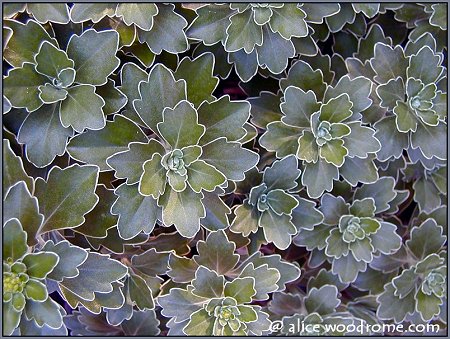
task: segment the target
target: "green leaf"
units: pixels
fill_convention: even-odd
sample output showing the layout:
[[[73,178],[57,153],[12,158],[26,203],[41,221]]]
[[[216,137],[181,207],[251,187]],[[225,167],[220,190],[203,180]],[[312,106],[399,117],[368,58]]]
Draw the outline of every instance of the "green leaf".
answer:
[[[105,102],[105,106],[103,106],[103,111],[104,115],[108,115],[112,114],[117,113],[125,106],[127,102],[127,97],[119,89],[115,87],[114,80],[108,79],[107,83],[104,85],[96,88],[96,93],[102,97]]]
[[[30,247],[37,244],[36,235],[43,221],[43,215],[40,214],[38,208],[38,200],[31,195],[24,181],[20,181],[9,189],[4,199],[3,204],[4,209],[3,216],[3,220],[7,220],[15,218],[20,221],[21,225],[25,225],[24,230],[27,234],[27,242]]]
[[[207,311],[202,308],[191,315],[187,326],[183,328],[183,332],[187,335],[197,335],[212,336],[215,322],[215,318],[209,315]]]
[[[155,132],[157,132],[157,123],[162,122],[162,113],[166,107],[172,108],[181,101],[187,99],[186,88],[186,82],[182,80],[175,81],[173,74],[167,67],[162,64],[156,64],[151,70],[146,81],[139,82],[139,97],[133,101],[133,105],[137,113],[144,123]],[[155,112],[162,112],[159,114],[155,114]]]
[[[13,307],[11,302],[5,303],[7,302],[3,302],[3,306],[2,310],[3,318],[2,322],[3,330],[3,334],[8,336],[13,334],[14,330],[18,327],[20,322],[21,322],[21,316],[22,312],[17,312]]]
[[[307,36],[308,32],[308,27],[304,19],[306,16],[305,12],[301,9],[295,4],[289,3],[285,3],[284,6],[277,8],[272,8],[273,14],[270,20],[269,25],[273,32],[277,32],[285,39],[290,39],[293,37],[303,37]]]
[[[183,257],[179,257],[172,253],[169,259],[169,269],[166,274],[171,277],[172,281],[179,283],[184,283],[191,282],[195,277],[195,273],[198,267],[197,263],[193,260],[189,258]]]
[[[200,266],[197,270],[195,274],[195,278],[192,282],[193,289],[192,293],[198,296],[210,299],[215,298],[221,298],[224,290],[224,286],[225,280],[222,275],[218,276],[216,272],[210,270],[204,266]]]
[[[298,164],[297,160],[295,156],[291,155],[279,160],[274,161],[270,167],[265,168],[263,175],[263,182],[267,185],[267,190],[278,189],[287,190],[295,188],[297,185],[296,181],[300,175],[301,171],[297,168]]]
[[[376,207],[375,205],[375,201],[372,197],[368,197],[360,200],[355,199],[349,209],[350,214],[354,216],[361,217],[373,217],[375,214]]]
[[[245,266],[243,270],[238,277],[242,278],[249,277],[253,277],[255,282],[255,286],[254,287],[257,293],[253,298],[255,300],[265,300],[269,299],[269,294],[279,289],[277,283],[280,279],[280,273],[277,269],[273,268],[269,268],[267,264],[265,264],[255,268],[254,263],[250,263]]]
[[[393,111],[396,117],[396,121],[397,127],[399,132],[406,133],[410,131],[415,132],[417,128],[417,119],[414,113],[410,109],[406,103],[399,101]]]
[[[27,267],[27,274],[31,277],[35,278],[42,279],[46,278],[49,273],[55,268],[58,263],[60,259],[58,255],[52,252],[41,252],[37,253],[30,253],[25,256],[22,261]]]
[[[161,165],[161,161],[162,157],[159,153],[154,153],[151,159],[144,162],[143,167],[143,173],[141,177],[138,189],[140,194],[147,196],[151,196],[156,199],[160,197],[164,192],[166,188],[166,169]]]
[[[201,158],[203,160],[207,163],[214,166],[219,171],[225,175],[228,180],[239,181],[243,180],[245,178],[244,173],[246,172],[256,165],[259,160],[258,154],[242,147],[240,143],[236,142],[229,142],[226,138],[221,137],[204,146],[203,147],[203,152]]]
[[[56,156],[63,155],[66,149],[67,139],[73,135],[72,127],[66,128],[62,126],[59,114],[59,104],[45,105],[38,110],[28,115],[21,127],[18,134],[18,141],[28,146],[25,148],[27,159],[37,167],[44,167],[52,163]]]
[[[6,195],[7,190],[21,180],[25,182],[29,191],[32,192],[34,189],[34,182],[32,178],[27,175],[23,166],[22,159],[18,156],[15,155],[11,148],[10,143],[8,139],[3,139],[3,194]]]
[[[27,10],[32,13],[33,17],[40,23],[44,24],[50,21],[54,23],[64,24],[68,24],[70,20],[69,15],[69,10],[67,4],[61,3],[43,4],[45,3],[28,3],[27,6]]]
[[[73,60],[75,64],[76,76],[75,81],[82,84],[102,85],[107,83],[107,77],[119,66],[120,61],[116,56],[119,40],[119,34],[113,30],[107,30],[98,32],[93,29],[89,29],[84,31],[81,35],[72,35],[67,47],[67,54],[69,58]]]
[[[334,139],[327,142],[319,148],[319,153],[320,157],[324,159],[328,163],[332,164],[337,167],[341,167],[344,163],[345,159],[348,154],[348,150],[344,146],[344,141],[340,139]]]
[[[344,93],[336,97],[331,98],[328,102],[320,107],[320,121],[327,121],[333,123],[338,123],[346,119],[352,115],[352,109],[351,111],[353,105],[348,94]]]
[[[446,149],[444,140],[446,140],[447,129],[446,125],[441,123],[437,126],[429,126],[424,124],[419,118],[416,132],[411,135],[411,146],[414,148],[420,148],[421,152],[425,157],[430,158],[435,157],[442,160],[446,159]]]
[[[363,183],[375,183],[378,179],[378,174],[376,165],[374,163],[374,156],[363,159],[356,157],[351,158],[347,157],[344,163],[339,170],[340,174],[347,182],[353,186],[356,186],[358,182]]]
[[[370,59],[370,63],[373,69],[377,74],[374,78],[375,81],[381,84],[386,83],[392,79],[399,77],[406,81],[406,69],[408,66],[408,60],[405,56],[402,47],[398,45],[393,48],[390,46],[381,42],[375,44],[374,49],[374,57]]]
[[[55,253],[60,259],[57,264],[53,269],[46,278],[54,280],[59,282],[66,278],[73,278],[78,276],[79,272],[78,267],[87,259],[88,253],[87,251],[80,247],[75,246],[71,244],[66,240],[55,243],[51,240],[47,241],[42,249],[46,251]]]
[[[394,319],[394,322],[401,323],[408,314],[412,314],[415,309],[415,303],[414,294],[410,294],[404,298],[395,297],[394,292],[395,290],[391,282],[385,286],[385,290],[382,294],[378,296],[377,300],[379,304],[377,311],[377,316],[381,319]]]
[[[4,26],[10,29],[13,33],[10,39],[8,40],[4,50],[4,58],[14,67],[21,67],[24,62],[34,63],[34,57],[37,53],[42,42],[44,41],[48,41],[55,44],[56,40],[52,39],[44,28],[34,20],[28,20],[25,24],[14,20],[4,20]]]
[[[441,299],[433,294],[429,295],[424,294],[421,290],[418,290],[416,296],[417,303],[416,304],[416,310],[420,313],[423,320],[425,321],[429,321],[435,316],[439,314],[440,310],[440,306],[442,303]]]
[[[107,189],[104,184],[98,184],[95,193],[99,198],[99,202],[85,217],[85,222],[81,226],[76,228],[76,232],[88,237],[105,238],[108,234],[108,230],[117,225],[118,217],[111,214],[110,209],[116,198],[112,189]]]
[[[296,227],[298,229],[302,228],[303,229],[312,229],[313,226],[318,224],[322,222],[324,218],[323,214],[315,208],[315,202],[303,198],[297,197],[296,198],[299,204],[292,212],[292,222]]]
[[[227,37],[225,43],[225,50],[228,52],[235,52],[243,48],[245,53],[249,54],[252,52],[256,45],[261,46],[263,43],[263,39],[262,28],[254,22],[252,10],[248,10],[241,13],[237,13],[230,17],[231,24],[226,29]]]
[[[316,163],[311,163],[306,165],[303,173],[302,180],[302,184],[306,186],[308,194],[311,198],[317,198],[321,196],[324,191],[330,191],[333,187],[333,180],[338,180],[339,175],[338,168],[333,165],[328,163],[325,161],[320,160]]]
[[[326,89],[326,85],[323,79],[323,71],[317,69],[313,69],[310,64],[302,60],[297,60],[292,66],[289,70],[287,78],[280,80],[280,87],[284,90],[286,95],[288,87],[293,86],[297,87],[303,91],[307,93],[310,89],[315,94],[316,98],[323,98]],[[312,113],[318,110],[318,108],[312,112]]]
[[[68,92],[64,89],[58,89],[54,87],[51,84],[47,83],[43,86],[39,86],[38,88],[39,92],[39,97],[44,104],[50,104],[65,100],[68,94]]]
[[[115,13],[119,18],[121,17],[125,24],[129,26],[133,24],[143,30],[150,31],[153,26],[153,18],[158,12],[158,8],[156,4],[150,3],[123,3],[118,5]]]
[[[370,263],[373,259],[373,253],[374,249],[369,238],[365,238],[361,240],[357,240],[349,244],[349,247],[353,255],[356,260],[361,261],[368,263]]]
[[[340,257],[339,259],[334,259],[332,263],[332,272],[338,275],[341,282],[345,283],[349,283],[354,281],[357,277],[359,272],[365,270],[367,265],[364,261],[356,261],[352,254],[348,254],[350,255]]]
[[[143,142],[147,141],[146,136],[138,126],[130,120],[120,115],[115,115],[113,120],[107,122],[105,127],[97,131],[88,131],[72,138],[67,147],[68,152],[72,158],[90,164],[98,165],[101,171],[106,171],[111,169],[107,162],[107,159],[117,153],[128,150],[128,144],[134,141]]]
[[[250,335],[251,334],[257,336],[261,336],[265,333],[268,333],[270,330],[271,321],[269,320],[269,316],[267,313],[260,311],[260,307],[256,306],[252,306],[253,309],[257,308],[258,310],[257,315],[258,319],[256,321],[252,322],[246,323],[247,329]]]
[[[197,111],[191,105],[188,101],[182,100],[173,109],[169,108],[165,108],[163,112],[163,121],[157,124],[158,130],[164,139],[171,145],[173,149],[179,149],[187,146],[196,145],[205,131],[205,127],[199,124],[198,121]]]
[[[203,195],[200,193],[196,193],[189,188],[187,188],[181,192],[177,192],[171,189],[166,188],[165,193],[158,199],[158,205],[163,207],[162,213],[162,217],[164,224],[169,226],[174,224],[177,230],[183,237],[192,238],[200,229],[200,219],[206,217],[205,209],[202,203]]]
[[[66,128],[70,126],[76,131],[80,133],[85,129],[98,130],[105,127],[105,119],[102,108],[105,104],[105,101],[99,95],[95,93],[95,87],[91,85],[77,85],[68,89],[68,98],[62,102],[60,110],[60,116],[62,125]]]
[[[197,249],[199,254],[194,256],[193,258],[198,264],[206,267],[216,272],[221,275],[224,275],[235,267],[239,259],[239,255],[234,253],[236,246],[234,242],[230,242],[224,231],[220,230],[221,231],[211,232],[206,239],[206,241],[199,241],[197,244]]]
[[[116,87],[125,94],[128,100],[125,106],[125,110],[126,110],[124,114],[136,123],[140,125],[144,125],[144,124],[139,116],[136,112],[133,105],[133,101],[140,98],[139,87],[139,82],[147,80],[147,73],[140,68],[134,63],[130,62],[126,62],[122,67],[120,73],[120,82],[121,86]]]
[[[430,212],[441,205],[441,199],[439,195],[439,192],[432,181],[425,178],[420,178],[413,183],[414,195],[414,200],[418,203],[420,211]]]
[[[316,163],[319,158],[319,148],[316,142],[316,139],[313,133],[307,130],[304,130],[303,133],[298,140],[298,149],[297,154],[298,158],[307,162],[308,163],[312,163],[310,162]]]
[[[373,18],[379,12],[380,8],[380,4],[376,3],[371,4],[365,3],[367,4],[352,4],[352,6],[354,9],[356,13],[358,13],[362,12],[365,16],[369,18]]]
[[[384,254],[391,254],[396,251],[400,249],[402,243],[402,239],[396,232],[397,228],[394,224],[386,222],[380,222],[380,227],[375,233],[370,236],[373,247],[377,250]]]
[[[403,272],[392,280],[392,285],[394,286],[395,290],[394,294],[399,297],[401,298],[405,298],[411,291],[415,290],[417,280],[417,276],[415,275],[413,267],[402,271]]]
[[[226,181],[226,177],[213,166],[208,164],[202,160],[197,160],[189,165],[187,172],[188,178],[188,182],[192,189],[197,193],[199,193],[203,190],[210,192],[214,190],[218,186],[222,184]]]
[[[48,298],[48,294],[46,286],[42,283],[36,280],[32,279],[30,279],[27,283],[24,289],[27,298],[36,301],[44,301]]]
[[[208,299],[196,296],[192,292],[193,287],[188,285],[187,289],[171,288],[169,294],[163,295],[158,298],[158,303],[162,308],[161,314],[166,317],[172,318],[177,322],[181,322],[185,320],[190,318],[191,314],[202,308],[202,305],[208,301]]]
[[[396,121],[396,117],[392,116],[387,116],[373,125],[376,131],[374,135],[380,142],[381,148],[377,155],[378,160],[385,161],[392,157],[399,158],[401,155],[404,149],[408,148],[409,142],[408,138],[408,134],[404,133],[398,133],[397,128]]]
[[[417,259],[423,259],[430,254],[434,253],[438,253],[441,248],[444,244],[446,240],[446,236],[443,235],[443,230],[441,226],[437,225],[434,219],[429,218],[419,226],[414,227],[411,231],[411,236],[406,242],[407,246]]]
[[[27,233],[23,229],[21,224],[19,220],[14,218],[6,221],[3,227],[4,236],[3,241],[3,259],[11,258],[14,262],[15,261],[20,258],[26,253],[28,249],[27,242]]]
[[[375,136],[376,132],[372,129],[368,127],[362,126],[361,122],[352,122],[347,125],[351,130],[350,134],[343,137],[345,146],[348,150],[350,156],[354,157],[365,158],[371,153],[375,153],[379,151],[381,147],[381,144]]]
[[[203,206],[205,206],[206,214],[205,218],[201,222],[202,226],[211,231],[216,231],[227,228],[231,225],[228,220],[228,216],[231,212],[230,208],[226,205],[220,197],[216,193],[202,192],[206,199],[203,199]]]
[[[200,141],[201,144],[206,144],[220,137],[226,137],[228,141],[236,141],[245,136],[245,128],[243,127],[250,115],[250,104],[246,101],[231,101],[229,96],[225,95],[218,99],[211,102],[203,102],[198,109],[198,119],[199,123],[205,126],[206,130]],[[188,91],[189,89],[189,82],[188,84]]]
[[[287,248],[291,243],[291,236],[297,233],[297,229],[296,228],[291,221],[292,217],[288,215],[284,214],[280,216],[275,213],[270,209],[264,212],[263,212],[259,220],[259,226],[263,228],[265,238],[269,242],[273,242],[275,246],[283,250]]]
[[[328,86],[325,95],[324,103],[332,98],[336,98],[345,93],[349,96],[351,103],[353,103],[352,110],[353,114],[361,112],[368,108],[372,103],[370,96],[372,86],[372,82],[365,77],[361,76],[351,79],[348,74],[339,79],[338,83],[334,87]]]
[[[202,41],[206,45],[210,46],[220,41],[223,45],[226,35],[225,33],[226,29],[230,24],[229,18],[234,12],[230,9],[229,4],[208,4],[207,6],[201,7],[196,9],[197,16],[187,29],[187,34],[189,38]]]
[[[124,304],[124,296],[121,289],[122,289],[123,284],[119,283],[113,283],[113,291],[109,293],[95,293],[95,298],[91,301],[87,301],[82,299],[78,296],[74,294],[62,286],[60,286],[61,292],[63,296],[69,305],[73,308],[80,306],[93,313],[98,314],[101,312],[102,308],[107,309],[116,309]]]
[[[94,193],[97,182],[98,172],[98,167],[94,166],[82,166],[75,164],[64,169],[58,167],[54,167],[49,171],[47,182],[41,179],[37,179],[35,194],[39,201],[39,212],[44,215],[44,221],[41,228],[41,232],[44,233],[52,230],[77,227],[85,221],[84,215],[93,209],[98,201],[98,197]]]
[[[338,296],[338,290],[335,285],[322,285],[319,289],[314,287],[310,289],[308,294],[305,298],[305,306],[309,314],[313,313],[317,313],[320,315],[325,315],[334,313],[341,302]]]
[[[325,254],[330,257],[333,257],[338,259],[343,256],[347,256],[349,252],[349,244],[344,241],[342,234],[337,227],[331,230],[330,235],[326,239],[326,243]]]
[[[157,252],[154,248],[150,248],[150,249],[138,255],[133,255],[131,260],[133,269],[143,273],[147,276],[151,276],[154,277],[158,275],[163,275],[167,270],[170,253],[166,252]]]
[[[176,80],[184,79],[186,81],[187,93],[187,99],[197,107],[204,101],[211,101],[215,99],[212,95],[218,84],[219,80],[218,78],[213,76],[213,72],[215,61],[214,55],[211,53],[204,53],[192,60],[187,57],[183,58],[179,64],[174,74]]]
[[[62,50],[59,49],[49,42],[45,41],[40,45],[38,53],[35,57],[35,67],[36,71],[42,74],[53,78],[57,78],[61,71],[68,68],[74,68],[74,62],[68,58],[67,54]]]
[[[188,42],[184,32],[184,30],[187,25],[186,20],[180,15],[174,11],[174,4],[158,4],[158,14],[153,17],[153,28],[149,31],[139,31],[138,37],[140,42],[145,42],[149,47],[152,52],[159,55],[163,50],[173,54],[185,52],[188,48]]]
[[[277,254],[273,255],[264,255],[259,251],[257,251],[243,262],[239,267],[245,267],[249,262],[253,263],[256,268],[262,265],[267,264],[269,268],[276,268],[280,273],[280,280],[276,283],[279,287],[278,291],[286,289],[285,284],[294,281],[300,277],[300,270],[297,265],[287,262],[281,259],[281,256]]]
[[[30,300],[27,301],[24,311],[27,319],[32,320],[40,327],[41,327],[45,324],[50,327],[56,329],[61,327],[63,323],[63,319],[62,314],[66,315],[64,309],[49,297],[46,301],[42,302],[37,302]]]
[[[389,203],[395,198],[397,194],[394,189],[395,185],[395,180],[391,177],[382,177],[373,183],[363,185],[355,190],[354,199],[374,198],[376,208],[375,213],[377,214],[385,211],[389,209]]]
[[[235,217],[232,222],[230,229],[233,232],[237,233],[241,233],[243,236],[248,237],[251,233],[255,233],[258,229],[259,225],[258,220],[259,222],[259,215],[257,209],[252,206],[244,201],[244,204],[238,206],[234,211]]]
[[[300,127],[310,127],[310,120],[312,114],[320,109],[320,105],[317,101],[315,93],[309,89],[306,93],[303,89],[293,86],[288,86],[284,92],[284,102],[281,103],[280,107],[285,116],[282,117],[282,120],[285,124]],[[303,65],[300,63],[296,63],[296,64]]]
[[[261,146],[270,151],[275,151],[278,158],[280,158],[292,154],[296,154],[299,147],[299,143],[298,141],[301,134],[301,130],[300,128],[287,125],[282,122],[278,121],[274,121],[267,125],[267,131],[263,134],[259,140]]]
[[[95,299],[94,292],[105,293],[112,292],[113,288],[112,283],[124,277],[127,272],[127,268],[118,261],[111,259],[109,255],[100,254],[93,252],[89,252],[87,259],[78,267],[79,275],[72,278],[65,279],[59,284],[62,286],[83,299],[90,301]]]
[[[433,52],[429,46],[425,46],[416,53],[410,57],[409,65],[406,71],[408,78],[413,78],[422,81],[426,85],[435,82],[440,76],[444,69],[440,64],[441,62],[441,58]]]
[[[227,282],[225,285],[224,292],[224,296],[234,298],[238,304],[248,303],[252,301],[252,296],[256,295],[256,291],[254,287],[255,285],[255,279],[252,277],[247,277],[243,278],[236,278],[231,282]]]
[[[291,214],[292,211],[298,204],[297,200],[292,196],[290,194],[286,193],[281,189],[275,189],[270,191],[267,195],[267,202],[274,212],[279,215],[286,214]]]
[[[284,39],[279,33],[275,33],[266,25],[262,26],[263,38],[263,44],[260,46],[255,46],[258,58],[258,64],[262,66],[266,66],[269,71],[275,74],[278,74],[285,70],[288,65],[289,59],[295,56],[295,49],[292,41]]]
[[[117,226],[120,237],[126,240],[131,239],[138,235],[141,231],[146,234],[150,234],[153,230],[156,222],[159,209],[157,205],[157,201],[151,197],[142,196],[138,191],[138,185],[131,185],[121,184],[114,192],[118,198],[111,207],[111,213],[119,216],[119,218]]]
[[[447,30],[447,8],[445,5],[441,4],[432,4],[431,7],[433,11],[433,12],[429,20],[430,24],[434,26],[436,26],[443,30]]]
[[[12,69],[8,72],[8,76],[5,78],[3,83],[4,87],[4,94],[10,102],[13,107],[18,108],[25,108],[30,112],[34,111],[41,107],[43,104],[39,96],[40,92],[39,87],[48,81],[46,77],[36,72],[32,63],[24,63],[22,67]]]
[[[114,17],[117,5],[109,3],[75,3],[72,7],[70,11],[70,15],[71,21],[75,23],[79,23],[90,20],[95,23],[100,21],[104,16]]]
[[[140,310],[150,309],[154,309],[154,302],[151,291],[147,285],[144,279],[139,276],[131,274],[127,281],[128,292],[130,298],[136,305]]]
[[[397,101],[405,101],[405,91],[406,91],[403,79],[401,77],[397,77],[397,78],[389,80],[387,83],[380,85],[376,88],[376,92],[378,96],[381,100],[380,106],[388,108],[392,110],[397,104]]]

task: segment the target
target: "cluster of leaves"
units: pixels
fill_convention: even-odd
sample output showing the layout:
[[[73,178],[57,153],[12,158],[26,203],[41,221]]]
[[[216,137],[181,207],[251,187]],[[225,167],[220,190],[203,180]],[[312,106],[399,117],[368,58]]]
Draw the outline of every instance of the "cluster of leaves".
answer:
[[[3,335],[83,336],[230,335],[365,335],[329,325],[436,324],[445,334],[447,317],[447,4],[435,3],[235,3],[213,4],[113,3],[10,3],[3,6]]]

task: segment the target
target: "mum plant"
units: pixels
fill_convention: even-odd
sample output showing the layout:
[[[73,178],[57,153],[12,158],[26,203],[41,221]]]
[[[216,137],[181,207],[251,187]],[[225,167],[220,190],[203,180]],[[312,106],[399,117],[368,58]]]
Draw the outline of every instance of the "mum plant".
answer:
[[[393,325],[423,324],[430,334],[447,334],[447,52],[447,4],[436,3],[59,3],[5,3],[3,7],[3,186],[3,304],[2,335],[11,336],[225,336],[392,335]]]

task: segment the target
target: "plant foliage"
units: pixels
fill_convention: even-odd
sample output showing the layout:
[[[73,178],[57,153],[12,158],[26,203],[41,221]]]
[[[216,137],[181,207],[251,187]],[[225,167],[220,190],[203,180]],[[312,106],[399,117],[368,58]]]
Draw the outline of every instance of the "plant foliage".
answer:
[[[372,325],[433,324],[440,328],[432,334],[444,335],[447,331],[447,52],[447,4],[441,3],[94,3],[5,3],[3,11],[3,336],[227,336],[392,335],[412,333],[377,332]]]

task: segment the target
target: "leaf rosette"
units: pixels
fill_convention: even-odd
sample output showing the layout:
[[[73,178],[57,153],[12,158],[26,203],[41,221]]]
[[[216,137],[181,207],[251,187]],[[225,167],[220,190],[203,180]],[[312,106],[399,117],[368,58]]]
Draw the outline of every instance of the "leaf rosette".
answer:
[[[315,43],[308,38],[308,26],[305,20],[306,14],[297,4],[281,3],[252,3],[246,4],[232,3],[230,4],[209,4],[196,9],[197,16],[187,30],[188,37],[202,42],[208,46],[220,43],[229,54],[228,61],[234,63],[238,75],[244,81],[249,81],[256,73],[259,67],[265,67],[274,74],[278,74],[285,70],[288,65],[288,60],[298,54],[296,50],[297,40],[299,46],[304,39],[316,49]]]
[[[214,59],[211,53],[206,53],[196,59],[182,61],[175,73],[160,64],[156,65],[149,74],[147,80],[139,83],[139,98],[133,101],[134,109],[144,125],[153,131],[154,137],[144,144],[130,143],[128,150],[114,154],[107,159],[107,163],[116,170],[118,177],[127,178],[129,184],[138,184],[139,195],[153,198],[153,205],[162,208],[162,220],[165,226],[174,225],[183,237],[193,237],[200,229],[201,219],[206,218],[206,225],[209,213],[227,214],[229,209],[218,196],[229,181],[239,181],[244,179],[244,173],[256,165],[260,157],[254,152],[242,147],[240,140],[247,135],[245,125],[249,115],[249,104],[244,101],[230,101],[228,95],[217,100],[212,95],[215,85],[209,90],[201,92],[194,91],[199,85],[192,72],[185,80],[174,80],[182,72],[197,70],[201,66],[208,67],[211,75]],[[203,201],[205,195],[213,196],[216,205],[206,208]],[[128,168],[127,160],[134,160],[133,168]],[[228,227],[227,223],[218,227],[223,228]]]
[[[291,68],[287,79],[280,81],[284,96],[280,108],[281,116],[267,125],[267,130],[260,139],[260,144],[269,151],[275,151],[278,158],[294,153],[303,163],[304,169],[301,182],[306,186],[309,197],[318,198],[325,191],[330,191],[333,186],[333,181],[338,179],[340,175],[353,186],[359,182],[366,183],[374,182],[378,178],[373,161],[374,155],[380,148],[380,143],[374,136],[374,130],[360,122],[361,112],[369,107],[372,101],[369,97],[371,87],[371,83],[369,79],[362,77],[351,79],[347,76],[342,77],[334,87],[324,84],[321,71],[315,71],[303,61],[299,61]],[[301,79],[302,74],[307,73],[309,77],[314,77],[314,82]]]
[[[391,254],[397,251],[401,245],[401,238],[396,232],[397,227],[393,224],[379,219],[375,217],[376,206],[374,198],[355,199],[351,205],[347,203],[340,197],[335,197],[327,193],[322,196],[320,209],[325,216],[323,224],[316,225],[313,229],[301,229],[294,241],[297,246],[304,246],[309,250],[317,249],[324,250],[325,257],[332,263],[332,272],[338,275],[341,282],[349,283],[355,281],[359,272],[365,271],[368,263],[372,262],[373,256],[380,253]]]
[[[255,233],[262,229],[265,239],[269,242],[273,242],[279,249],[286,249],[291,243],[291,237],[296,234],[299,227],[307,227],[321,222],[322,216],[320,212],[316,209],[314,203],[306,199],[296,196],[289,192],[298,186],[296,181],[301,172],[298,168],[298,162],[295,156],[288,156],[280,160],[276,160],[271,166],[264,169],[261,182],[252,187],[248,195],[248,199],[244,200],[243,205],[238,206],[235,210],[235,217],[231,225],[231,231],[247,236],[251,233]],[[249,172],[249,175],[257,177],[254,172]]]
[[[218,335],[261,335],[269,332],[270,322],[267,314],[260,306],[254,305],[255,301],[267,300],[271,292],[284,289],[286,284],[297,279],[300,275],[300,271],[296,266],[281,260],[278,255],[264,256],[257,253],[240,261],[240,256],[234,253],[236,245],[231,242],[223,231],[217,231],[209,234],[206,240],[197,243],[198,254],[191,259],[171,255],[169,262],[170,269],[168,273],[174,282],[189,282],[184,288],[172,288],[169,293],[158,296],[158,303],[162,308],[162,315],[171,318],[168,324],[170,335],[187,335],[191,334]]]
[[[71,22],[78,23],[92,22],[95,27],[107,27],[112,28],[118,31],[120,35],[120,44],[125,53],[133,55],[143,64],[147,67],[151,66],[156,56],[160,54],[164,51],[175,54],[184,52],[190,47],[186,36],[184,30],[187,25],[186,19],[175,11],[175,4],[151,3],[105,3],[101,4],[97,3],[76,3],[71,7],[70,14]]]
[[[380,105],[388,110],[386,116],[375,124],[376,135],[382,143],[382,147],[377,155],[378,159],[385,161],[391,158],[398,158],[404,149],[418,149],[424,159],[436,158],[442,160],[446,160],[446,151],[443,145],[447,129],[446,118],[447,114],[446,109],[447,94],[444,87],[438,85],[442,81],[446,81],[446,68],[442,66],[442,54],[435,51],[432,44],[428,45],[428,38],[436,44],[434,38],[426,34],[416,41],[409,41],[404,49],[398,45],[393,47],[379,42],[374,46],[375,54],[370,63],[375,75],[374,80],[377,84],[376,93],[381,100]],[[392,142],[386,142],[388,137]],[[389,63],[390,70],[386,70]]]
[[[382,319],[394,319],[397,323],[401,322],[409,315],[417,315],[424,321],[429,321],[436,318],[445,318],[442,307],[446,301],[446,278],[446,257],[447,253],[442,250],[447,238],[443,233],[443,229],[433,218],[428,218],[418,226],[413,227],[410,239],[405,242],[406,248],[405,268],[390,282],[384,286],[384,291],[377,298],[379,304],[377,315]],[[396,304],[395,310],[391,307]]]
[[[27,319],[34,321],[36,327],[48,326],[53,329],[57,329],[63,326],[62,318],[65,313],[64,309],[49,297],[49,293],[46,286],[45,279],[55,268],[60,260],[59,256],[55,253],[46,251],[38,251],[32,252],[27,243],[27,234],[23,229],[19,220],[14,218],[7,220],[3,227],[3,231],[5,235],[3,245],[3,330],[5,335],[11,335],[21,322],[22,314],[25,312]]]
[[[6,46],[9,52],[6,58],[13,66],[4,80],[5,94],[13,108],[24,108],[29,112],[18,133],[18,141],[27,145],[26,152],[28,159],[38,167],[44,167],[51,163],[56,156],[64,153],[68,137],[72,137],[75,132],[82,133],[85,129],[98,130],[105,127],[106,120],[104,114],[106,112],[105,101],[99,93],[100,86],[107,84],[108,78],[119,65],[119,60],[116,56],[119,38],[118,33],[113,30],[97,31],[91,28],[78,35],[72,35],[65,49],[61,49],[57,40],[51,37],[41,25],[31,20],[24,24],[9,19],[7,23],[14,33]],[[36,40],[22,48],[26,41],[22,41],[27,34],[34,36]],[[94,47],[99,49],[94,55],[90,52]]]

